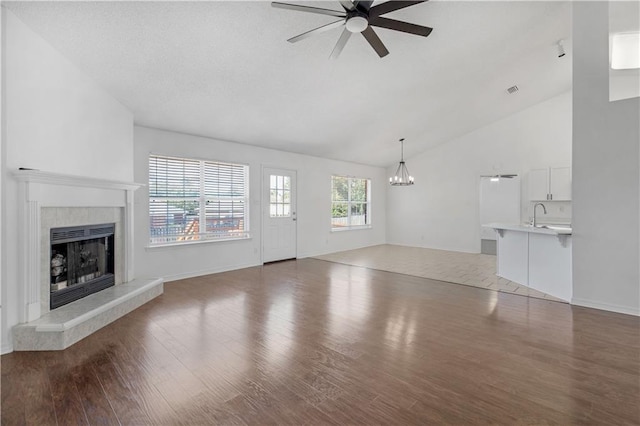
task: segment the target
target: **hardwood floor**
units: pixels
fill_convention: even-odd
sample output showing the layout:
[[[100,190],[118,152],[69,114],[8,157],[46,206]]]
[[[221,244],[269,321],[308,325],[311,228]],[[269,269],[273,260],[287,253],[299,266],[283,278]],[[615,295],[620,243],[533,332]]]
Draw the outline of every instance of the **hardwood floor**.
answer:
[[[290,424],[294,425],[337,424],[640,424],[640,318],[402,275],[311,259],[302,259],[168,283],[165,294],[62,352],[16,352],[2,356],[2,425],[163,424]]]

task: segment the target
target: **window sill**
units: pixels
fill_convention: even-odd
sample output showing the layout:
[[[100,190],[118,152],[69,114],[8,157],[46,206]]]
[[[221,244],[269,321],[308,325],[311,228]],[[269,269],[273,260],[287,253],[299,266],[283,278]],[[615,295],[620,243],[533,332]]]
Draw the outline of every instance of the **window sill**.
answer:
[[[348,231],[361,230],[372,229],[372,225],[367,225],[365,226],[343,227],[337,228],[333,228],[332,227],[331,232],[341,232]]]
[[[150,244],[145,246],[145,250],[149,250],[162,249],[176,247],[188,246],[202,244],[206,244],[223,242],[244,241],[252,239],[253,238],[249,235],[242,237],[229,238],[211,239],[207,239],[191,241],[185,241],[168,243],[164,243]]]

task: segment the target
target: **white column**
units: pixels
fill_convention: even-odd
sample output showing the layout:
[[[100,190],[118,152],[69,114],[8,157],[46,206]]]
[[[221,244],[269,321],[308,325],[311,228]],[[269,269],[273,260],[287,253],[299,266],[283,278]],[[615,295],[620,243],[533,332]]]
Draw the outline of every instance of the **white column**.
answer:
[[[127,190],[126,193],[125,209],[124,214],[124,244],[125,250],[124,263],[125,261],[124,270],[124,282],[128,282],[134,279],[134,269],[133,271],[134,261],[133,257],[134,255],[134,190]]]
[[[34,189],[30,183],[25,182],[21,192],[20,201],[20,219],[23,238],[20,243],[22,255],[20,258],[20,265],[24,279],[23,285],[21,286],[20,296],[22,301],[23,311],[21,315],[23,321],[28,322],[39,318],[41,311],[40,291],[41,279],[41,261],[40,246],[41,242],[40,215],[40,203],[36,200],[32,199],[32,192]]]

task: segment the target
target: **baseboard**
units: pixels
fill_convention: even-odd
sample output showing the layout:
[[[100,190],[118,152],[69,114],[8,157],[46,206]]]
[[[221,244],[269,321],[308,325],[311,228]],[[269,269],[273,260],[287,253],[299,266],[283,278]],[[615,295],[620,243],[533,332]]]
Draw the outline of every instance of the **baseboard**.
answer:
[[[224,272],[247,268],[251,267],[260,266],[262,263],[248,263],[246,264],[242,264],[226,266],[189,272],[172,275],[164,276],[163,278],[165,283],[178,280],[185,279]]]
[[[0,349],[0,354],[2,355],[13,352],[13,348],[12,344],[3,344]]]
[[[579,306],[597,309],[636,316],[640,316],[640,309],[632,307],[593,301],[585,299],[576,298],[572,298],[571,304]]]

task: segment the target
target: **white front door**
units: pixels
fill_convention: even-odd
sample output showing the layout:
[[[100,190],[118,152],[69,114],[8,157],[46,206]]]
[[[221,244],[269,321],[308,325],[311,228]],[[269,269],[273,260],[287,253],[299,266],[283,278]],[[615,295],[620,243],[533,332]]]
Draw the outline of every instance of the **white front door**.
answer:
[[[264,168],[263,173],[262,207],[263,221],[263,249],[262,258],[263,262],[269,262],[296,258],[297,225],[296,208],[296,171],[282,169]]]

